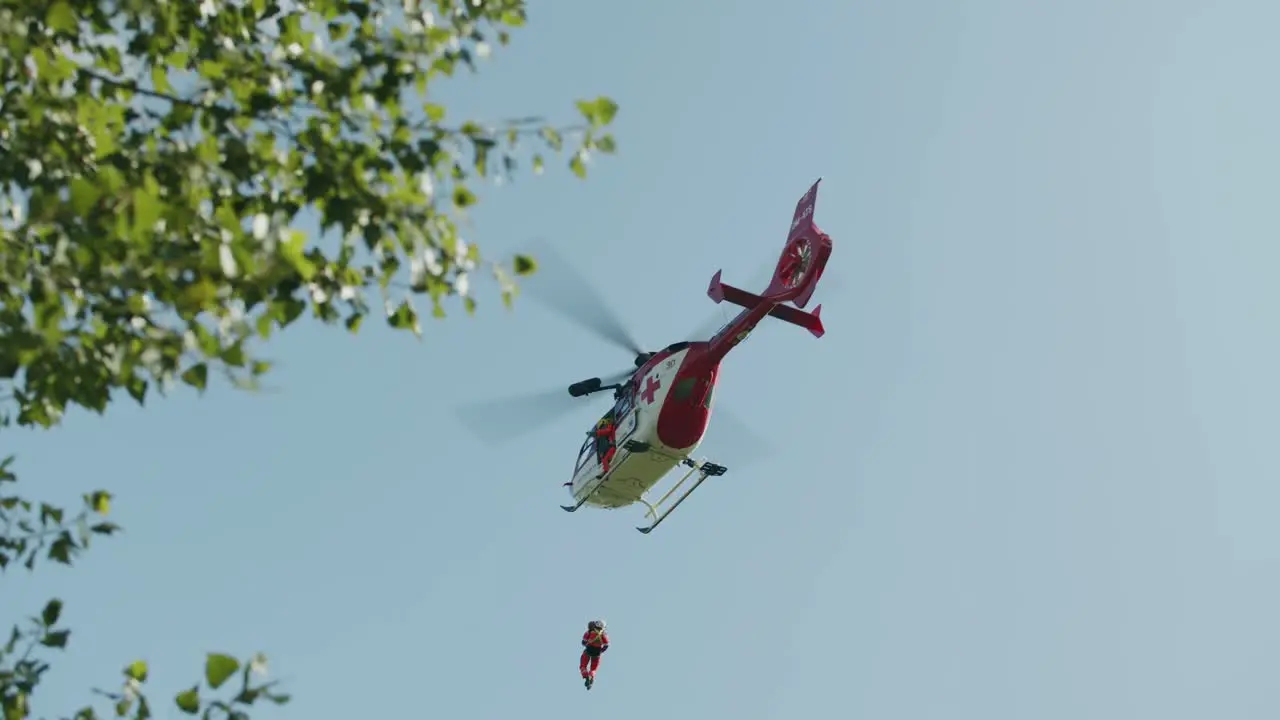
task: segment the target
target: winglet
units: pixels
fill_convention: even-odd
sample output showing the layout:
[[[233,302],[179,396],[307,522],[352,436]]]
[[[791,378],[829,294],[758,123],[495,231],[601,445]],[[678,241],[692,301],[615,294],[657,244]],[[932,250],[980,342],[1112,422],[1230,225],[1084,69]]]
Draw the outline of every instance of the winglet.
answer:
[[[724,287],[721,281],[722,270],[718,270],[713,276],[710,283],[707,294],[717,304],[721,303],[724,299]]]

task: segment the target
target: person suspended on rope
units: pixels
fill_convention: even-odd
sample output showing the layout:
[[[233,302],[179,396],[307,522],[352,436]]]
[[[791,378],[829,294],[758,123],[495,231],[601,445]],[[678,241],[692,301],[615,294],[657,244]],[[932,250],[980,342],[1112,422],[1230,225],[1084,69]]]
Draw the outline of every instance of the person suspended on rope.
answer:
[[[609,640],[606,631],[606,623],[602,620],[591,620],[581,642],[583,650],[580,660],[580,671],[588,690],[592,686],[600,661],[600,656],[609,648]]]

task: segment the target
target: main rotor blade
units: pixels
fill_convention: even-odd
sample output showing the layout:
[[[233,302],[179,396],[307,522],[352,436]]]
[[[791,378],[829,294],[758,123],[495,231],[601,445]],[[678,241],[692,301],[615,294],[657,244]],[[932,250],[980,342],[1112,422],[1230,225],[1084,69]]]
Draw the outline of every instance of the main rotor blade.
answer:
[[[530,246],[529,251],[540,269],[528,279],[521,282],[521,290],[528,293],[530,297],[559,312],[567,318],[603,338],[627,350],[634,356],[645,352],[622,322],[610,309],[603,298],[587,279],[578,274],[568,262],[545,239],[537,238]]]
[[[601,379],[602,386],[606,386],[624,383],[634,375],[637,370],[633,368],[617,372]]]
[[[501,445],[542,427],[550,421],[568,414],[581,404],[581,399],[570,396],[564,388],[474,404],[458,409],[457,414],[463,425],[484,442],[491,445]]]
[[[712,412],[703,445],[715,448],[716,458],[723,458],[724,464],[743,465],[751,464],[772,454],[774,447],[770,440],[744,421],[730,409],[727,411],[718,406]]]
[[[742,308],[721,306],[716,309],[715,314],[710,314],[702,321],[700,325],[685,335],[685,339],[692,342],[707,341],[737,314],[741,312]]]
[[[685,338],[691,341],[707,341],[735,316],[744,309],[733,305],[721,304],[711,313],[695,328]],[[772,277],[773,265],[767,265],[753,273],[749,281],[742,285],[731,283],[750,292],[754,292],[765,287]]]
[[[569,396],[567,387],[472,404],[458,409],[457,414],[463,425],[484,442],[491,445],[500,445],[520,437],[540,428],[548,422],[568,414],[578,407],[592,401],[581,397]],[[601,379],[602,386],[624,383],[634,374],[634,370],[625,370]]]

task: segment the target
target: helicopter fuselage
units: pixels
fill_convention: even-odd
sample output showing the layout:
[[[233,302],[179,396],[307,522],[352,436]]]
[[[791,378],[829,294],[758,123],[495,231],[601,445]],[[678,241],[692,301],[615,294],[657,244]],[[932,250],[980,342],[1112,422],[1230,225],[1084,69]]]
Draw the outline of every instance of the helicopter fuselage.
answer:
[[[579,454],[572,482],[574,499],[598,485],[585,504],[605,508],[617,508],[634,504],[698,446],[707,428],[711,413],[718,365],[704,362],[706,342],[678,344],[655,354],[617,391],[615,403],[601,419],[614,427],[613,445],[616,449],[604,483],[596,481],[602,470],[602,448],[598,447],[595,431],[599,423],[588,432]]]
[[[728,302],[744,309],[707,341],[676,343],[655,354],[640,352],[633,343],[622,345],[635,349],[636,372],[620,374],[610,385],[595,377],[569,386],[569,394],[577,398],[607,389],[614,390],[615,405],[586,433],[570,484],[576,505],[561,507],[571,513],[584,505],[613,509],[641,502],[648,506],[654,523],[640,532],[649,533],[707,477],[724,475],[725,466],[691,458],[708,428],[720,365],[727,354],[749,336],[759,322],[770,316],[805,329],[818,338],[824,334],[819,305],[810,312],[802,311],[812,296],[832,250],[831,239],[812,222],[818,185],[816,181],[797,204],[788,235],[769,286],[759,295],[723,283],[717,270],[706,292],[715,303]],[[681,463],[692,469],[663,498],[650,504],[645,494]],[[694,473],[700,478],[664,512],[657,510]],[[613,339],[627,340],[625,332],[612,332]]]
[[[582,493],[591,492],[584,504],[603,508],[619,508],[635,503],[677,465],[691,456],[703,439],[711,417],[720,365],[725,356],[745,339],[760,321],[769,314],[771,306],[746,308],[708,341],[675,343],[649,357],[628,380],[617,387],[614,405],[597,423],[580,449],[571,487],[575,500],[582,500]],[[595,431],[604,420],[615,427],[613,445],[616,449],[604,483],[596,483],[603,469],[601,448],[597,443]]]

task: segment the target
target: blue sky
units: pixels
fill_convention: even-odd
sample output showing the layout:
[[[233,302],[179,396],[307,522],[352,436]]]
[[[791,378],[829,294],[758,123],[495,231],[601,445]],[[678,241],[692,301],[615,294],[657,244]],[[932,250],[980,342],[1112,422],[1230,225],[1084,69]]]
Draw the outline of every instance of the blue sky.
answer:
[[[561,171],[487,192],[470,236],[495,257],[538,235],[552,237],[580,270],[598,277],[642,341],[656,347],[680,337],[717,309],[703,294],[712,272],[747,283],[775,259],[797,196],[823,176],[816,222],[835,239],[829,282],[819,288],[828,335],[819,340],[782,323],[767,325],[726,362],[717,407],[771,439],[772,451],[747,463],[753,448],[713,420],[704,452],[728,467],[649,537],[634,532],[640,511],[562,513],[557,507],[582,434],[608,401],[592,402],[496,452],[465,433],[452,414],[458,405],[568,383],[619,367],[627,358],[531,302],[507,314],[493,298],[478,316],[428,324],[425,341],[374,330],[355,340],[338,331],[304,326],[269,349],[281,365],[268,394],[181,395],[139,411],[122,404],[104,419],[75,414],[56,433],[7,435],[28,485],[66,502],[99,485],[113,489],[125,536],[99,545],[74,572],[56,568],[7,580],[5,607],[35,611],[50,593],[63,596],[74,635],[42,695],[42,713],[72,711],[135,657],[152,662],[154,688],[168,696],[198,676],[204,650],[265,651],[297,699],[261,718],[744,718],[843,717],[986,720],[1276,718],[1280,636],[1275,431],[1280,402],[1275,191],[1280,148],[1274,74],[1280,5],[1262,2],[811,2],[763,7],[663,0],[617,5],[561,0],[534,4],[530,26],[478,76],[447,89],[453,107],[487,118],[560,111],[576,97],[607,93],[619,100],[619,156],[597,164],[586,184]],[[608,618],[614,643],[591,694],[576,679],[577,640],[588,618]]]

